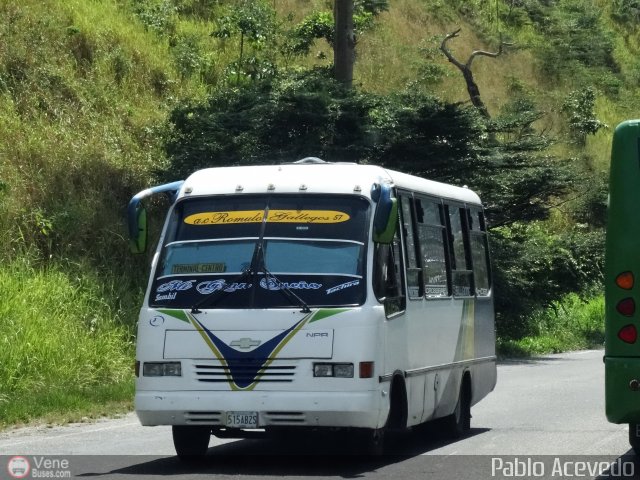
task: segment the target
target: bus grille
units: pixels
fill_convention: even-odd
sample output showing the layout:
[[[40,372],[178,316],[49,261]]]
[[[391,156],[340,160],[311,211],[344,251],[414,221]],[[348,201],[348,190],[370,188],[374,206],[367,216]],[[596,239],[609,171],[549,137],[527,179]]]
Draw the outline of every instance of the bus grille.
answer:
[[[245,362],[241,364],[236,364],[232,366],[196,364],[195,369],[197,380],[201,382],[214,383],[222,383],[227,382],[232,378],[237,383],[241,382],[251,383],[257,379],[262,383],[266,382],[275,383],[292,383],[295,373],[296,366],[292,365],[271,365],[260,368],[259,364],[251,362]]]
[[[306,415],[302,412],[264,412],[263,416],[265,421],[266,425],[282,425],[280,426],[289,425],[301,425],[306,424]]]
[[[215,411],[209,412],[185,412],[185,420],[187,424],[202,424],[221,425],[222,423],[221,416],[223,412]]]

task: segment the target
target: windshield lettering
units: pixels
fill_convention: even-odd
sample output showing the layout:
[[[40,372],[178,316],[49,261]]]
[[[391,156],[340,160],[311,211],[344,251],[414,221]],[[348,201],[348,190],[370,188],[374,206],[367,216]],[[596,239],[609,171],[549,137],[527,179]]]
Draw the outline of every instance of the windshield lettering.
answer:
[[[311,289],[316,290],[322,288],[322,284],[314,283],[308,283],[305,281],[293,282],[289,283],[283,282],[278,282],[272,278],[263,278],[260,282],[260,286],[265,289],[274,291],[284,289]]]
[[[339,211],[301,210],[272,210],[268,213],[266,221],[270,223],[301,223],[305,224],[310,223],[314,224],[319,223],[340,223],[348,221],[350,217],[347,213]],[[189,215],[184,219],[184,223],[191,225],[202,226],[233,224],[261,223],[264,216],[264,210],[262,211],[233,211],[205,212]]]
[[[366,257],[369,238],[370,204],[365,198],[353,195],[258,194],[189,198],[183,199],[175,206],[169,221],[155,275],[149,304],[155,307],[190,308],[283,308],[362,305],[366,297]]]

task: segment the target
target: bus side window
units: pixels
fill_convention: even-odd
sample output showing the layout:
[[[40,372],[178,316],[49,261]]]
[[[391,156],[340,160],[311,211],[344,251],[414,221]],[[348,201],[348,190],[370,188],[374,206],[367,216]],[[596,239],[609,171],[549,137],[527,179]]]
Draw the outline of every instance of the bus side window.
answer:
[[[416,198],[416,211],[419,245],[423,270],[424,292],[426,299],[448,297],[451,291],[447,271],[446,250],[445,246],[446,236],[445,222],[442,213],[441,201],[423,198]]]
[[[480,208],[472,207],[468,210],[469,218],[469,228],[471,252],[473,267],[475,288],[477,296],[488,296],[490,291],[491,282],[490,273],[490,267],[488,249],[488,241],[483,212]]]
[[[450,231],[450,243],[453,295],[456,296],[471,296],[474,294],[473,281],[473,273],[471,263],[471,258],[466,232],[468,219],[466,216],[466,209],[455,206],[446,206]]]
[[[386,316],[389,316],[405,310],[406,298],[404,294],[403,271],[403,265],[401,257],[400,239],[397,232],[391,245],[375,243],[374,262],[373,286],[376,297],[384,303]]]
[[[423,293],[422,270],[419,264],[419,254],[417,250],[415,228],[413,209],[414,201],[410,194],[400,194],[399,198],[400,204],[401,221],[404,244],[408,293],[409,299],[422,299]]]

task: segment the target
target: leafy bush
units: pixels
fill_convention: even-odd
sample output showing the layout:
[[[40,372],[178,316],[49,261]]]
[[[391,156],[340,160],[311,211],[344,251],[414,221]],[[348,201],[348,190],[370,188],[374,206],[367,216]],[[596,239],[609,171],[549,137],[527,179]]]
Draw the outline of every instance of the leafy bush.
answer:
[[[507,228],[493,229],[491,242],[494,266],[495,292],[498,332],[502,337],[516,339],[537,334],[536,319],[530,314],[540,309],[550,307],[563,296],[573,292],[586,292],[601,284],[603,276],[604,231],[590,231],[577,227],[566,233],[549,233],[540,222],[528,224],[514,224]]]
[[[188,78],[199,71],[203,63],[203,58],[198,36],[192,35],[178,36],[174,41],[174,45],[171,51],[174,58],[174,62],[177,70],[183,79]]]
[[[640,19],[640,0],[612,0],[611,5],[611,16],[617,21],[621,23],[637,24]]]
[[[177,10],[172,0],[142,0],[134,3],[134,10],[136,14],[145,27],[153,31],[157,34],[163,36],[171,36],[175,34],[177,21]]]
[[[600,68],[616,72],[620,70],[614,56],[614,49],[613,36],[605,27],[601,19],[601,10],[594,5],[577,0],[567,0],[558,7],[552,7],[548,9],[549,21],[542,26],[545,34],[545,42],[540,44],[537,49],[543,72],[555,79],[563,73],[568,73],[581,67]]]
[[[602,348],[604,341],[604,300],[601,295],[590,298],[586,300],[575,294],[568,294],[559,300],[552,303],[551,308],[536,311],[531,317],[530,322],[532,326],[530,335],[519,339],[500,337],[497,342],[498,351],[501,355],[510,357],[527,356],[562,352],[590,348]]]
[[[606,124],[598,120],[595,115],[595,108],[596,92],[592,87],[570,92],[561,109],[567,114],[569,123],[570,135],[581,144],[585,143],[587,135],[595,135],[601,128],[606,128]]]

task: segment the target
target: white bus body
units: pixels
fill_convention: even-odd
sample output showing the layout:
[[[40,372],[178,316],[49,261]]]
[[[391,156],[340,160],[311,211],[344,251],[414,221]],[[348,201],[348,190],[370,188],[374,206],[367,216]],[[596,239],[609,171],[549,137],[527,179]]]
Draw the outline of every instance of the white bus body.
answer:
[[[197,171],[178,187],[152,263],[150,280],[138,323],[135,409],[142,425],[173,425],[177,452],[182,456],[206,452],[209,435],[242,436],[247,429],[311,429],[341,427],[373,432],[407,428],[439,417],[450,417],[452,427],[462,432],[469,428],[469,408],[493,390],[496,380],[494,317],[486,231],[480,198],[472,191],[373,166],[306,161],[285,165],[217,168]],[[384,201],[381,189],[388,193],[399,217],[393,241],[375,242],[374,216]]]

